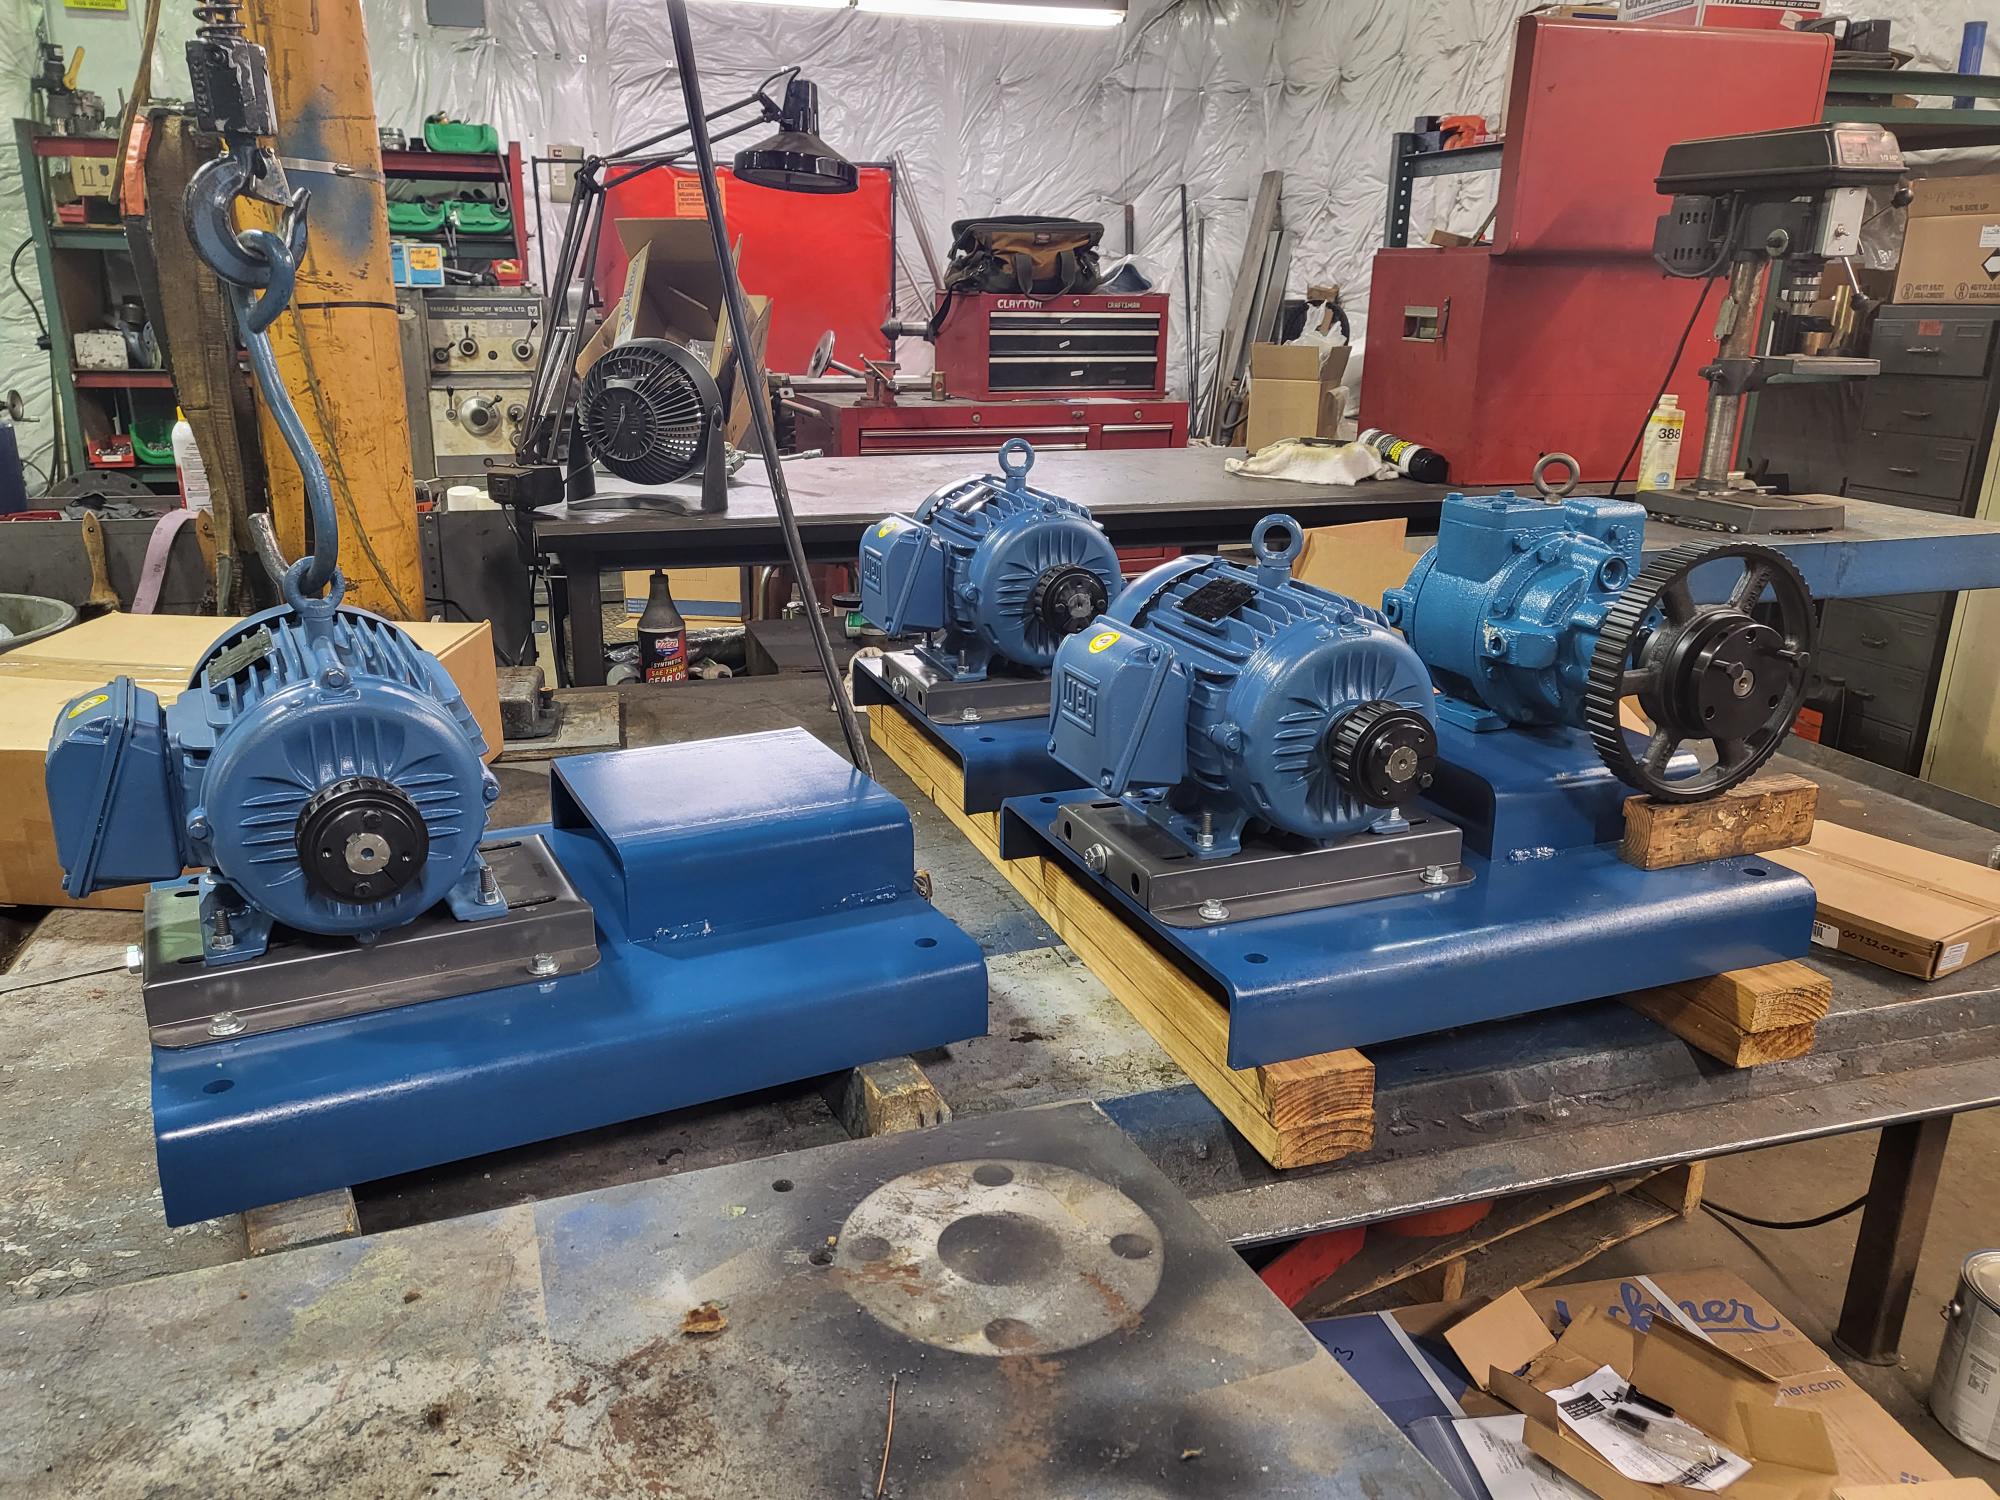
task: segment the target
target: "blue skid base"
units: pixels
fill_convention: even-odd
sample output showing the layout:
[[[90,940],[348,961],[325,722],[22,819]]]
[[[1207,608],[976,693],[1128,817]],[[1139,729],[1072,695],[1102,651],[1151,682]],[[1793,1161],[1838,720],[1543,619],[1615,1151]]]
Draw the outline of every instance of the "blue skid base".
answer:
[[[969,813],[997,812],[1008,798],[1081,787],[1080,778],[1048,755],[1049,728],[1047,718],[1039,717],[960,726],[936,724],[898,700],[889,700],[884,705],[871,705],[871,711],[896,711],[959,763],[964,773],[963,811]]]
[[[1139,927],[1210,983],[1229,1009],[1229,1064],[1242,1068],[1481,1022],[1803,955],[1808,951],[1815,897],[1807,879],[1764,859],[1736,857],[1647,873],[1618,857],[1606,820],[1628,794],[1575,737],[1562,731],[1479,734],[1440,724],[1441,750],[1456,774],[1437,783],[1464,795],[1463,804],[1436,809],[1467,830],[1463,862],[1475,878],[1465,886],[1193,929],[1160,924],[1124,891],[1100,879],[1052,829],[1063,804],[1093,800],[1091,790],[1009,799],[1001,818],[1001,856],[1052,855],[1102,891]],[[1497,781],[1464,770],[1479,764]]]
[[[206,1045],[154,1051],[153,1111],[166,1219],[176,1225],[716,1099],[984,1034],[987,1025],[985,966],[975,943],[913,891],[913,837],[904,807],[802,730],[564,759],[554,768],[553,824],[536,827],[596,916],[601,962],[585,972]]]

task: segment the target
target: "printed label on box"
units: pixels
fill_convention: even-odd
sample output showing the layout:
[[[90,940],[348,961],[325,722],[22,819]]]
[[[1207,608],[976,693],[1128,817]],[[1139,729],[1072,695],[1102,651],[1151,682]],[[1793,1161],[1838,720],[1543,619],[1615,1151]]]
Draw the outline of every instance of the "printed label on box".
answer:
[[[1839,928],[1830,923],[1813,920],[1811,942],[1816,945],[1837,949],[1840,943],[1841,933]]]
[[[1969,948],[1969,942],[1961,941],[1945,948],[1941,954],[1937,967],[1939,974],[1964,964]]]
[[[1978,240],[1979,247],[1983,249],[2000,249],[2000,223],[1981,225]]]

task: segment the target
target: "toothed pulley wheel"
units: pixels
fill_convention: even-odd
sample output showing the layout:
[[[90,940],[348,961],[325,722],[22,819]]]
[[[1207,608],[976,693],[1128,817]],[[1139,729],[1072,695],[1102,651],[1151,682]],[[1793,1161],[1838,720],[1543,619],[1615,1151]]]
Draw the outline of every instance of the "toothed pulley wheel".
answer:
[[[1757,544],[1735,543],[1712,547],[1687,544],[1650,561],[1608,610],[1597,636],[1583,708],[1586,726],[1603,760],[1623,781],[1663,802],[1691,802],[1711,796],[1748,778],[1776,751],[1793,723],[1807,689],[1817,630],[1811,596],[1795,567],[1782,554]],[[1654,729],[1648,737],[1627,732],[1619,722],[1619,702],[1635,696]],[[1683,745],[1713,746],[1695,770],[1669,775],[1669,766]],[[1726,589],[1721,603],[1697,604],[1690,580],[1699,570],[1706,593]]]
[[[1029,598],[1029,612],[1060,639],[1085,629],[1108,605],[1108,595],[1105,585],[1096,574],[1081,566],[1065,565],[1048,569],[1037,578]]]
[[[1336,778],[1369,805],[1384,808],[1400,806],[1412,800],[1432,779],[1438,748],[1435,730],[1419,711],[1388,700],[1372,700],[1346,713],[1336,722],[1328,736],[1328,750]]]

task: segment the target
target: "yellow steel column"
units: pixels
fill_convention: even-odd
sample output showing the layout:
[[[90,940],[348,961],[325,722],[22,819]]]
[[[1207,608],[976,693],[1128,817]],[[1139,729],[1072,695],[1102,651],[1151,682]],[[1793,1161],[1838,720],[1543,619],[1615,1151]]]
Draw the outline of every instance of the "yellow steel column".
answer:
[[[402,373],[380,151],[364,25],[358,0],[248,0],[248,34],[267,49],[279,134],[277,147],[291,185],[311,189],[308,249],[290,306],[269,330],[279,368],[327,469],[341,531],[341,568],[348,581],[348,601],[400,619],[421,618],[423,603],[411,447]],[[300,555],[306,543],[303,481],[267,412],[260,413],[277,533],[288,556]]]

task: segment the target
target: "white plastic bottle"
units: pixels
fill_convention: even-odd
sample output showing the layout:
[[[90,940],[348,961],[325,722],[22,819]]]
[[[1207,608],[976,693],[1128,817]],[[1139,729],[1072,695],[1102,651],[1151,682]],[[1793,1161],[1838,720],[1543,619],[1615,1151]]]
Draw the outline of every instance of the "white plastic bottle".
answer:
[[[184,505],[192,510],[209,510],[212,506],[212,492],[203,461],[191,427],[181,409],[177,407],[171,441],[177,472],[178,482]]]
[[[1636,489],[1640,491],[1676,489],[1678,485],[1678,466],[1686,415],[1680,408],[1676,395],[1664,394],[1648,419],[1641,447]]]

